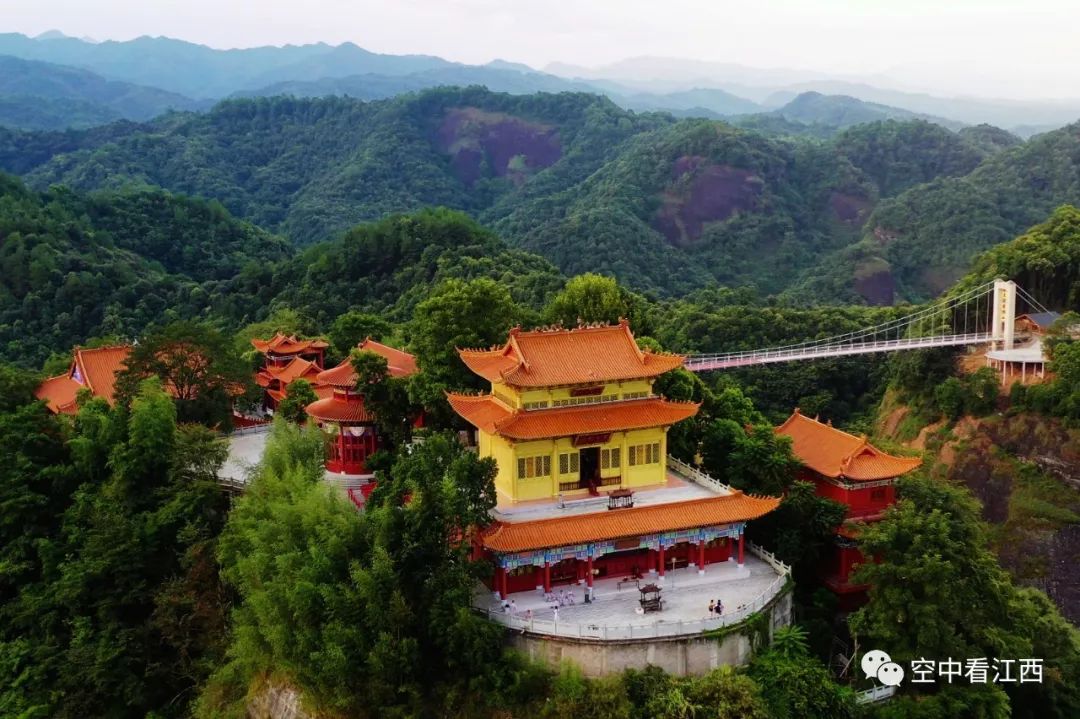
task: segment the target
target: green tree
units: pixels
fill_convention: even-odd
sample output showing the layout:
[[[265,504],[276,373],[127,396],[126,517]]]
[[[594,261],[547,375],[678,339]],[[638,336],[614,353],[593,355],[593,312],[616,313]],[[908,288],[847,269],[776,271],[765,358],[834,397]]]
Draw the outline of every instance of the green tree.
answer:
[[[286,387],[286,396],[279,405],[277,409],[281,416],[290,422],[301,424],[307,421],[306,407],[316,401],[318,397],[310,382],[304,379],[296,379]]]
[[[365,339],[370,338],[377,341],[383,340],[391,334],[392,325],[381,315],[352,310],[341,315],[331,324],[328,336],[334,351],[340,356],[348,356],[357,345]]]
[[[1011,715],[1068,717],[1080,710],[1077,680],[1080,676],[1080,633],[1059,615],[1052,602],[1035,589],[1017,589],[988,548],[986,530],[979,517],[979,505],[965,489],[919,477],[907,477],[899,482],[900,501],[888,512],[884,520],[866,528],[860,538],[864,552],[881,558],[879,562],[860,565],[855,580],[871,584],[869,603],[852,615],[848,623],[861,642],[888,651],[896,662],[923,657],[1041,657],[1046,660],[1043,685],[944,688],[931,698],[919,697],[928,716],[947,716],[950,707],[967,706],[961,716],[1005,717]]]
[[[18,587],[0,583],[5,596],[0,615],[0,706],[7,713],[54,717],[184,715],[191,691],[218,660],[227,598],[216,592],[216,569],[194,561],[210,547],[224,519],[226,501],[215,481],[217,466],[226,453],[221,440],[206,428],[177,428],[173,402],[153,379],[142,384],[128,410],[122,406],[109,411],[100,400],[84,405],[73,427],[71,463],[63,450],[51,452],[48,464],[23,477],[27,491],[35,489],[34,476],[48,481],[57,495],[49,508],[51,520],[25,506],[23,537],[5,545],[5,561],[16,557],[10,552],[32,540],[34,555],[23,554]],[[163,608],[177,605],[181,585],[198,611],[171,622]],[[13,454],[26,473],[43,439],[27,435],[23,447]],[[79,449],[82,432],[99,445],[92,455]],[[37,403],[16,411],[45,412]],[[34,426],[28,413],[19,422],[28,429]],[[9,436],[0,420],[0,437]]]
[[[958,419],[964,412],[970,401],[968,389],[958,377],[950,377],[934,388],[934,400],[941,412],[950,420]]]
[[[784,652],[773,649],[766,650],[754,658],[749,667],[748,674],[760,687],[767,707],[767,716],[771,719],[853,719],[860,715],[853,690],[836,683],[825,666],[806,652],[796,648],[793,642],[788,641],[783,644]]]
[[[776,510],[751,523],[750,532],[756,541],[768,546],[784,561],[792,566],[798,586],[814,586],[821,558],[832,548],[837,528],[842,524],[847,512],[847,505],[817,495],[813,483],[795,480],[786,490],[779,506]]]
[[[1001,387],[998,375],[992,368],[984,367],[974,372],[968,379],[968,398],[967,411],[974,416],[984,416],[994,411],[1001,392]]]
[[[423,370],[411,383],[410,395],[425,408],[436,423],[449,424],[450,414],[443,394],[445,390],[482,389],[484,383],[464,366],[457,353],[457,348],[487,348],[505,342],[509,331],[521,316],[520,308],[515,304],[506,288],[487,278],[466,282],[455,280],[448,281],[417,306],[409,329],[410,343]]]
[[[354,349],[350,356],[350,361],[357,374],[356,390],[364,396],[365,406],[374,414],[377,426],[381,434],[388,442],[390,449],[405,444],[410,438],[413,419],[416,413],[409,399],[407,379],[393,377],[389,374],[387,359],[373,352]]]
[[[178,419],[184,422],[196,421],[210,425],[231,426],[233,396],[240,393],[252,381],[248,368],[238,355],[233,345],[223,334],[205,325],[189,322],[174,322],[150,333],[132,349],[124,369],[117,377],[116,387],[119,401],[127,402],[142,379],[153,376],[158,377],[176,400]]]
[[[706,471],[716,478],[748,492],[778,496],[791,484],[800,465],[792,452],[790,439],[776,434],[770,425],[762,424],[744,426],[731,419],[715,419],[705,430],[701,453]]]
[[[650,332],[645,320],[645,300],[620,286],[614,278],[591,273],[587,273],[569,279],[562,291],[554,296],[543,312],[545,321],[571,328],[583,323],[615,324],[621,319],[627,319],[638,334],[646,335]]]

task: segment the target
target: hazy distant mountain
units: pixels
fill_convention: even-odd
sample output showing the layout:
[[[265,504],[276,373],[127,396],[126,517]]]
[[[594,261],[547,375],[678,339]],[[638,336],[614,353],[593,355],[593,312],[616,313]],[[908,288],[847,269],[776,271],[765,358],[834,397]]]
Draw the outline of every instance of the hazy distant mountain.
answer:
[[[891,119],[903,120],[922,119],[956,130],[961,128],[963,124],[948,119],[920,114],[901,108],[863,101],[853,97],[841,95],[825,95],[815,92],[808,92],[798,95],[784,106],[772,112],[789,120],[809,124],[820,124],[843,128],[855,125]]]
[[[0,34],[0,54],[84,68],[108,78],[157,87],[196,98],[221,98],[237,91],[259,88],[276,82],[337,77],[366,73],[401,75],[457,65],[441,58],[419,55],[386,55],[370,52],[350,43],[334,46],[321,43],[312,45],[222,50],[164,37],[140,37],[130,41],[93,43],[69,37],[39,40],[15,33]]]
[[[552,63],[543,68],[547,72],[565,77],[591,80],[608,79],[639,90],[653,92],[676,92],[701,87],[722,88],[743,96],[733,85],[776,87],[802,82],[832,79],[829,75],[817,72],[780,68],[755,68],[733,63],[660,57],[638,56],[594,68],[589,68],[561,63]]]
[[[150,119],[171,109],[182,110],[206,109],[207,104],[161,89],[108,80],[89,71],[42,62],[30,61],[8,56],[0,56],[0,124],[29,129],[58,129],[87,127],[122,118],[137,120]]]
[[[780,88],[766,101],[766,105],[787,102],[800,93],[810,91],[836,95],[846,95],[867,101],[905,109],[914,113],[947,118],[967,124],[985,123],[1011,129],[1027,137],[1031,132],[1018,132],[1024,126],[1037,126],[1041,131],[1062,126],[1080,118],[1080,99],[1055,101],[1021,101],[964,97],[944,98],[921,93],[905,92],[865,84],[842,81],[818,81]]]
[[[363,74],[344,77],[325,77],[318,80],[277,82],[255,90],[237,92],[234,96],[241,97],[288,95],[300,97],[314,97],[332,95],[344,95],[366,100],[384,99],[398,94],[442,86],[484,86],[493,91],[514,94],[529,94],[537,92],[584,92],[597,93],[596,87],[533,71],[525,72],[513,69],[501,69],[490,64],[485,66],[453,66],[404,75],[392,76],[377,74]]]
[[[678,115],[692,113],[696,110],[709,113],[703,116],[725,116],[752,113],[764,109],[758,103],[719,89],[697,88],[689,90],[661,94],[657,93],[638,93],[627,95],[612,91],[606,93],[619,104],[629,109],[649,111],[654,110],[666,110]]]
[[[103,125],[122,118],[119,114],[105,106],[90,102],[68,99],[46,98],[22,95],[0,96],[0,126],[25,130],[52,130],[83,129]]]
[[[942,97],[924,93],[894,89],[899,84],[888,76],[846,77],[817,72],[780,68],[755,68],[733,63],[722,63],[672,58],[637,57],[594,68],[554,63],[543,68],[548,72],[565,77],[580,79],[599,86],[614,82],[640,91],[666,93],[700,87],[721,89],[771,109],[779,108],[806,92],[816,92],[826,95],[842,95],[909,111],[916,115],[944,118],[966,124],[988,123],[1010,129],[1024,137],[1058,127],[1080,118],[1080,98],[1069,100],[1021,101],[995,98],[963,97]]]

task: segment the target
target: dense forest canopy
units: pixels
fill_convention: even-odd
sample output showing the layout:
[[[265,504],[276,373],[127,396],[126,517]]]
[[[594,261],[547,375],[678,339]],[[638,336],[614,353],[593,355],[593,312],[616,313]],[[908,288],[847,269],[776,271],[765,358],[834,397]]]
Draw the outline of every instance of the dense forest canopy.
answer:
[[[900,241],[887,254],[856,244],[867,227],[879,227],[902,199],[884,202],[902,191],[917,192],[922,183],[965,177],[984,162],[1008,163],[1028,146],[1002,151],[1011,142],[1006,132],[958,133],[919,119],[865,122],[823,139],[761,123],[764,133],[715,121],[678,120],[666,113],[632,113],[599,96],[580,93],[506,95],[474,87],[430,89],[370,103],[343,97],[234,99],[205,113],[171,113],[145,124],[122,123],[82,131],[32,132],[0,130],[0,169],[20,174],[39,190],[58,183],[80,191],[150,186],[218,201],[236,216],[283,235],[299,246],[328,240],[358,223],[436,205],[463,210],[498,232],[506,242],[541,255],[568,274],[600,270],[635,288],[672,296],[718,283],[730,286],[752,284],[768,295],[795,289],[799,300],[892,302],[895,295],[922,297],[923,284],[910,282],[893,267],[926,265]],[[979,245],[936,243],[934,251],[945,267],[962,265]],[[1067,202],[1065,188],[1050,188],[1048,195]],[[887,232],[899,233],[903,228],[892,221]]]

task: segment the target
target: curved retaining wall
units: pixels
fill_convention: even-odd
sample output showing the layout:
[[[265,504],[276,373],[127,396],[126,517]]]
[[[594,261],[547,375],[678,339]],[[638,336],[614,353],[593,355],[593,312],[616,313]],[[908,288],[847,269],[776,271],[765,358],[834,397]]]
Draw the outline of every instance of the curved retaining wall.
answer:
[[[538,661],[542,661],[555,668],[568,661],[578,665],[586,676],[599,676],[620,672],[627,668],[640,669],[653,664],[672,674],[681,676],[703,674],[723,665],[746,665],[752,656],[755,616],[742,623],[727,628],[721,637],[698,634],[656,638],[624,640],[605,640],[559,637],[516,631],[509,632],[511,646]],[[769,618],[768,631],[770,640],[775,629],[791,624],[792,600],[792,587],[790,583],[762,610]]]

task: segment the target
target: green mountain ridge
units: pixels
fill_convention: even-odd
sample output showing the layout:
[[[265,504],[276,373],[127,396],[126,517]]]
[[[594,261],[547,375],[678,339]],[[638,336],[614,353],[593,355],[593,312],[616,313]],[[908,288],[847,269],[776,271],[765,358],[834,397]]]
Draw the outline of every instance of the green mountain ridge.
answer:
[[[1042,221],[1060,204],[1080,204],[1080,122],[1036,137],[1023,144],[994,153],[970,173],[955,177],[941,177],[914,187],[880,204],[868,219],[862,241],[826,259],[792,292],[802,297],[833,297],[840,301],[884,299],[894,294],[915,300],[933,297],[946,289],[966,272],[973,257]],[[862,292],[852,288],[848,279],[854,274],[869,279]]]
[[[147,185],[218,200],[232,213],[304,245],[330,237],[359,223],[436,204],[467,211],[512,244],[548,257],[566,272],[607,271],[631,286],[670,295],[713,284],[755,284],[766,294],[784,291],[824,256],[858,241],[863,222],[880,199],[942,175],[964,176],[991,152],[962,136],[921,120],[858,125],[827,140],[767,136],[721,123],[623,111],[609,100],[586,94],[505,95],[478,88],[440,88],[373,102],[342,98],[262,98],[226,101],[205,114],[171,114],[146,124],[71,133],[0,133],[0,168],[22,173],[34,188],[62,184],[80,190]]]
[[[0,124],[27,129],[51,129],[84,128],[118,119],[147,120],[171,110],[204,110],[208,105],[179,94],[152,87],[106,79],[92,72],[76,68],[0,55],[0,105],[7,109],[0,117]],[[64,122],[65,112],[71,117]]]

